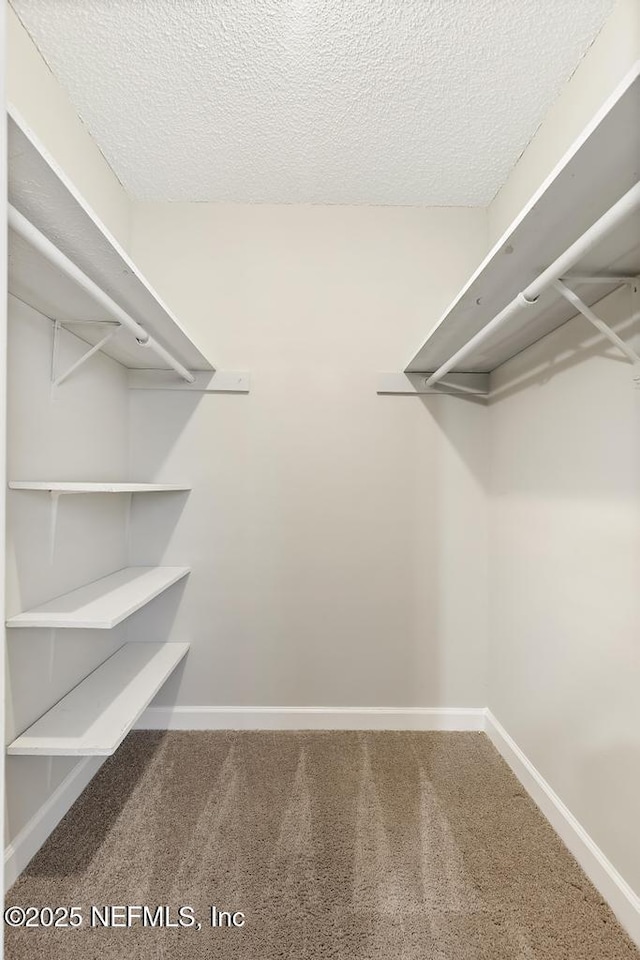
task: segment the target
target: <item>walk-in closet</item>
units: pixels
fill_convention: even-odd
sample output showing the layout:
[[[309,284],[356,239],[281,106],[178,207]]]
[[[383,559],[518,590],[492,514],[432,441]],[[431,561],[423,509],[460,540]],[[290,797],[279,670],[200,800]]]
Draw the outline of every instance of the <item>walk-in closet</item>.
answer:
[[[2,128],[2,348],[3,608],[4,957],[161,960],[638,960],[640,954],[640,7],[637,0],[432,0],[224,0],[3,0],[5,110]]]

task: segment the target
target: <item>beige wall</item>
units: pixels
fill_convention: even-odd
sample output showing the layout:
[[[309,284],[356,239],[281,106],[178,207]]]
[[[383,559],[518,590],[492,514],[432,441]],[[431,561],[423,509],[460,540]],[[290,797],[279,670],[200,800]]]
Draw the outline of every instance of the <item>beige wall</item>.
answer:
[[[640,0],[618,0],[616,7],[600,33],[558,98],[548,111],[541,125],[504,185],[489,207],[489,231],[491,244],[497,242],[506,229],[623,78],[640,56]]]
[[[7,67],[6,71],[7,99],[10,106],[16,109],[116,239],[127,249],[129,240],[130,214],[130,202],[123,188],[73,108],[66,94],[47,66],[10,5],[6,4],[7,30]]]
[[[491,449],[489,707],[625,879],[640,894],[640,835],[637,824],[637,798],[640,793],[640,656],[637,649],[640,626],[640,399],[629,364],[597,338],[589,324],[579,317],[494,372],[491,385],[499,392],[490,409]],[[493,242],[513,218],[640,55],[640,4],[635,0],[622,0],[488,211]],[[637,327],[628,326],[632,310],[629,291],[622,290],[597,308],[628,337],[637,337]]]
[[[634,370],[579,317],[499,369],[492,378],[498,394],[491,407],[492,467],[489,707],[634,890],[640,894],[640,833],[637,818],[640,789],[640,590],[640,394],[633,382]],[[599,305],[599,313],[612,324],[627,322],[624,337],[629,336],[630,296],[625,289]],[[635,346],[640,348],[640,313],[635,313]]]
[[[6,199],[7,165],[6,117],[4,113],[0,120],[0,261],[5,264],[7,255],[7,222]],[[0,362],[0,482],[6,490],[6,365]],[[5,680],[6,633],[4,626],[5,620],[5,560],[4,551],[0,549],[0,687],[4,696]],[[0,274],[0,356],[6,355],[7,329],[7,271],[3,268]],[[4,543],[6,510],[5,497],[0,497],[0,544]],[[0,802],[3,808],[5,803],[4,770],[5,759],[3,750],[0,760]],[[4,9],[0,7],[0,49],[5,50],[5,16]],[[5,744],[4,716],[0,714],[0,727],[2,732],[0,743]],[[0,95],[4,101],[5,89],[5,79],[3,74],[0,78]],[[4,943],[3,930],[0,930],[0,957],[4,954]],[[4,901],[4,879],[0,876],[0,898]],[[3,848],[6,835],[3,830]]]
[[[379,397],[375,393],[377,372],[401,367],[408,345],[419,341],[430,318],[437,316],[481,256],[486,242],[484,211],[302,206],[175,204],[134,204],[133,256],[157,289],[223,369],[251,369],[253,384],[250,396],[131,393],[131,439],[134,476],[193,481],[194,487],[174,528],[151,498],[135,505],[133,540],[139,550],[137,562],[192,563],[193,569],[174,623],[174,636],[193,643],[180,684],[170,680],[159,701],[194,705],[429,706],[481,706],[485,704],[486,506],[486,410],[453,398]],[[147,610],[135,628],[154,635],[167,617],[161,604]]]

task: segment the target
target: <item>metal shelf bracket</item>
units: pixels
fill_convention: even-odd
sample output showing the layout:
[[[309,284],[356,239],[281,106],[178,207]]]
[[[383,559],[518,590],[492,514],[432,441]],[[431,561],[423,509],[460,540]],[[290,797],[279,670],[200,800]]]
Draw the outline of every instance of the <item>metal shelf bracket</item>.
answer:
[[[376,393],[385,395],[453,395],[466,397],[487,398],[489,390],[489,373],[450,373],[433,386],[429,385],[430,372],[392,373],[380,373],[378,376]]]
[[[608,324],[595,314],[593,310],[583,302],[577,294],[567,286],[565,281],[559,279],[553,282],[553,286],[559,294],[563,297],[606,338],[623,353],[628,360],[635,366],[638,372],[634,379],[635,383],[640,386],[640,355],[621,338]],[[635,294],[640,286],[640,278],[625,278],[619,278],[620,285],[625,284],[629,285]]]
[[[50,516],[49,543],[49,561],[51,566],[53,566],[55,559],[56,535],[57,531],[58,511],[60,494],[55,491],[50,491],[50,503],[51,507]]]
[[[104,346],[117,332],[120,328],[121,324],[116,321],[69,321],[63,322],[56,320],[54,326],[51,371],[51,382],[53,387],[59,386],[73,373],[78,369]],[[110,328],[104,337],[87,351],[65,371],[59,374],[57,372],[57,363],[59,348],[59,341],[60,331],[73,324],[80,325],[97,325]]]

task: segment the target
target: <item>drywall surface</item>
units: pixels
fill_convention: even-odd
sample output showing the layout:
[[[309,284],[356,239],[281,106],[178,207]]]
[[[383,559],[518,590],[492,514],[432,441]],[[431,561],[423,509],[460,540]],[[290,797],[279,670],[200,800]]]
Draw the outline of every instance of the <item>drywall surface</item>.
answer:
[[[491,243],[497,242],[506,229],[623,78],[640,56],[640,3],[636,0],[618,0],[611,15],[570,79],[546,114],[542,123],[508,178],[489,206],[489,227]]]
[[[613,0],[438,0],[363,0],[307,2],[236,0],[232,3],[125,0],[12,0],[15,7],[82,118],[132,196],[139,200],[354,203],[485,206],[495,195],[546,112],[611,11]]]
[[[7,54],[6,79],[8,103],[17,110],[113,235],[126,249],[128,245],[130,202],[123,188],[73,107],[67,95],[42,58],[38,50],[11,7],[6,5],[7,27]]]
[[[9,480],[124,479],[127,471],[127,396],[124,370],[106,357],[96,356],[58,388],[51,389],[50,374],[53,323],[11,296],[9,300],[7,469]],[[54,502],[47,493],[8,490],[7,495],[7,617],[126,566],[126,498],[110,496],[64,496],[58,503],[55,540],[51,537]],[[110,631],[52,630],[7,630],[6,742],[10,742],[123,643],[121,629]],[[7,790],[5,846],[11,843],[75,765],[74,759],[11,757],[6,758]],[[61,334],[59,361],[63,370],[87,348],[72,334]]]
[[[6,197],[7,171],[7,143],[6,112],[0,118],[0,262],[5,264],[7,255],[7,220]],[[0,361],[0,483],[5,490],[6,483],[6,364]],[[6,648],[5,614],[5,561],[4,550],[0,549],[0,690],[4,691]],[[6,356],[7,333],[7,272],[4,266],[0,274],[0,357]],[[6,516],[6,503],[4,495],[0,500],[0,546],[5,540]],[[0,760],[0,804],[4,810],[5,797],[4,776],[5,758],[3,750]],[[4,8],[0,8],[0,49],[5,50],[6,30],[6,21]],[[0,76],[0,96],[4,103],[5,95],[5,81],[4,70]],[[4,717],[0,710],[0,743],[4,743]],[[0,898],[4,903],[4,878],[0,874]],[[4,955],[4,941],[3,930],[0,930],[0,956]]]
[[[192,494],[169,505],[141,497],[134,505],[132,536],[135,563],[188,563],[193,568],[178,609],[171,596],[140,612],[132,628],[144,639],[172,624],[171,637],[193,644],[182,672],[166,684],[156,704],[306,706],[485,706],[486,409],[455,399],[376,396],[376,373],[402,367],[407,343],[416,342],[481,257],[487,243],[483,211],[347,207],[184,204],[135,204],[132,255],[171,307],[224,369],[250,369],[252,390],[247,396],[131,391],[131,452],[133,476],[194,483]]]
[[[574,320],[499,369],[493,376],[493,387],[498,393],[490,409],[492,441],[491,571],[489,685],[488,706],[632,888],[640,894],[640,833],[637,819],[640,790],[640,590],[640,392],[631,379],[638,373],[581,318]],[[629,326],[630,294],[625,289],[599,304],[599,313],[612,324],[627,321],[618,331],[640,348],[638,307],[635,326]]]

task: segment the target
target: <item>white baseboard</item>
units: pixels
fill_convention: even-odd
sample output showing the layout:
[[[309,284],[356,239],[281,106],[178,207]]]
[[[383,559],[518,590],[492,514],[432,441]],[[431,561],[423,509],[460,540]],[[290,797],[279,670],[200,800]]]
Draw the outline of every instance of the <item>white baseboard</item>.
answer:
[[[367,707],[212,707],[149,707],[136,724],[136,729],[211,730],[229,729],[236,730],[294,730],[298,729],[454,731],[484,731],[484,708],[417,708]]]
[[[68,775],[5,849],[4,858],[4,872],[5,890],[12,885],[59,823],[99,769],[106,757],[86,757],[75,765]]]
[[[491,712],[486,709],[486,732],[494,745],[575,858],[596,888],[609,905],[634,942],[640,947],[640,899],[630,887],[543,777]]]

